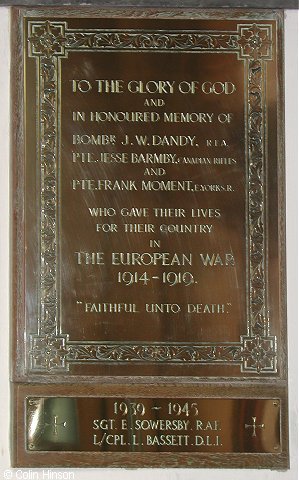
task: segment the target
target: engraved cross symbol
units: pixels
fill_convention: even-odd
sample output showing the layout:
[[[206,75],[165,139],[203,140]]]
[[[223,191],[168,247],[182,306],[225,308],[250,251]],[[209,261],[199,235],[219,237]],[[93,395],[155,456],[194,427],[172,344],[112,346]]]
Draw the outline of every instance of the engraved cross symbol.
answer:
[[[65,428],[67,424],[67,422],[65,421],[61,423],[58,423],[58,416],[56,415],[54,415],[53,422],[51,423],[45,423],[46,426],[53,426],[53,433],[56,437],[58,434],[58,427],[60,426]]]
[[[265,426],[265,424],[257,425],[256,422],[256,417],[252,417],[253,423],[253,425],[251,425],[245,424],[245,428],[247,429],[248,428],[253,428],[252,437],[256,437],[257,436],[256,433],[256,429],[259,428],[264,428]]]

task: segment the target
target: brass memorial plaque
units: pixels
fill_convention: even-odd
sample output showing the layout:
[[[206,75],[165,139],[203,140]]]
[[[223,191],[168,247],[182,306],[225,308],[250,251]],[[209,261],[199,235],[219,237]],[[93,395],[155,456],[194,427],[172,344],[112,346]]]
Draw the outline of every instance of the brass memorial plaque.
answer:
[[[14,10],[13,24],[14,150],[14,331],[15,465],[166,466],[288,468],[284,238],[282,16],[276,11],[157,9],[25,8]]]
[[[279,402],[275,400],[213,399],[157,399],[122,399],[108,398],[104,399],[63,397],[45,398],[32,397],[27,399],[27,424],[35,426],[27,430],[27,450],[60,451],[158,451],[165,452],[178,451],[225,452],[271,452],[280,451]],[[263,419],[271,418],[270,424],[256,422],[258,417],[252,415],[258,415]],[[59,417],[56,412],[63,412]],[[84,430],[84,436],[79,434]]]

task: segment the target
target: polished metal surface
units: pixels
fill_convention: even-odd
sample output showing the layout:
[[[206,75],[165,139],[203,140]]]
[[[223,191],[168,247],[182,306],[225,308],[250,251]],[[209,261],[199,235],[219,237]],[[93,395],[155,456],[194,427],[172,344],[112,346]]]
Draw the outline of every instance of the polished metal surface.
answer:
[[[276,453],[281,452],[280,437],[280,406],[278,400],[244,399],[153,398],[88,398],[84,397],[52,398],[32,398],[27,399],[26,409],[27,413],[27,450],[32,451],[55,451],[140,452],[171,452]]]
[[[36,103],[36,108],[26,108],[26,246],[28,258],[26,276],[28,350],[28,368],[34,373],[104,374],[108,372],[148,375],[211,375],[276,374],[278,370],[277,350],[280,346],[278,253],[277,170],[278,141],[277,128],[279,83],[273,81],[277,73],[277,24],[275,20],[234,18],[230,19],[139,19],[60,18],[25,19],[25,101],[28,106]]]

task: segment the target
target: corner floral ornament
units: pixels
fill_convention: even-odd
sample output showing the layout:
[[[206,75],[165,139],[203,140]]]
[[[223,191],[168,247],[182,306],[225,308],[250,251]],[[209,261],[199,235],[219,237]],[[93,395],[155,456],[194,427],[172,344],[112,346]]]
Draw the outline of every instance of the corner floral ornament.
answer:
[[[28,38],[32,47],[32,53],[36,55],[40,55],[50,59],[54,55],[64,55],[64,47],[66,42],[66,38],[64,35],[64,25],[60,23],[57,25],[53,22],[46,21],[41,23],[40,25],[34,25],[32,31],[32,36]]]
[[[271,57],[271,48],[272,44],[271,37],[271,31],[268,26],[263,27],[259,28],[256,24],[252,24],[249,28],[244,26],[240,26],[240,40],[238,40],[241,50],[241,58],[253,58],[255,61],[263,57],[267,58]]]
[[[45,369],[49,371],[53,369],[57,369],[65,367],[65,358],[68,352],[66,345],[66,336],[56,337],[52,337],[47,335],[43,337],[35,337],[32,347],[32,355],[36,366]]]
[[[264,370],[264,371],[269,370],[270,372],[273,368],[273,364],[277,365],[276,364],[276,346],[273,338],[263,338],[258,335],[253,338],[247,337],[243,337],[243,342],[242,356],[244,363],[245,369],[249,371],[250,370],[256,371],[259,373]]]

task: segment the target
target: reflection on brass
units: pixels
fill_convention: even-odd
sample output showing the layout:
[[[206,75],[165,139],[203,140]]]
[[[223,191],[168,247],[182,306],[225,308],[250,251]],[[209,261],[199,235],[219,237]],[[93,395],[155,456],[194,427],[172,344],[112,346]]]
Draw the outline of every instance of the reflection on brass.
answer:
[[[43,399],[31,398],[27,400],[27,431],[28,437],[27,448],[30,450],[36,450],[36,445],[54,445],[51,449],[74,450],[79,440],[78,433],[78,428],[76,420],[76,400],[72,398],[53,398]]]
[[[206,452],[248,452],[271,453],[280,448],[280,412],[273,404],[273,400],[243,399],[153,398],[95,398],[77,397],[75,398],[40,398],[28,399],[26,407],[27,415],[27,448],[31,450],[46,451],[46,450],[73,451],[139,451],[153,452],[157,451]]]

